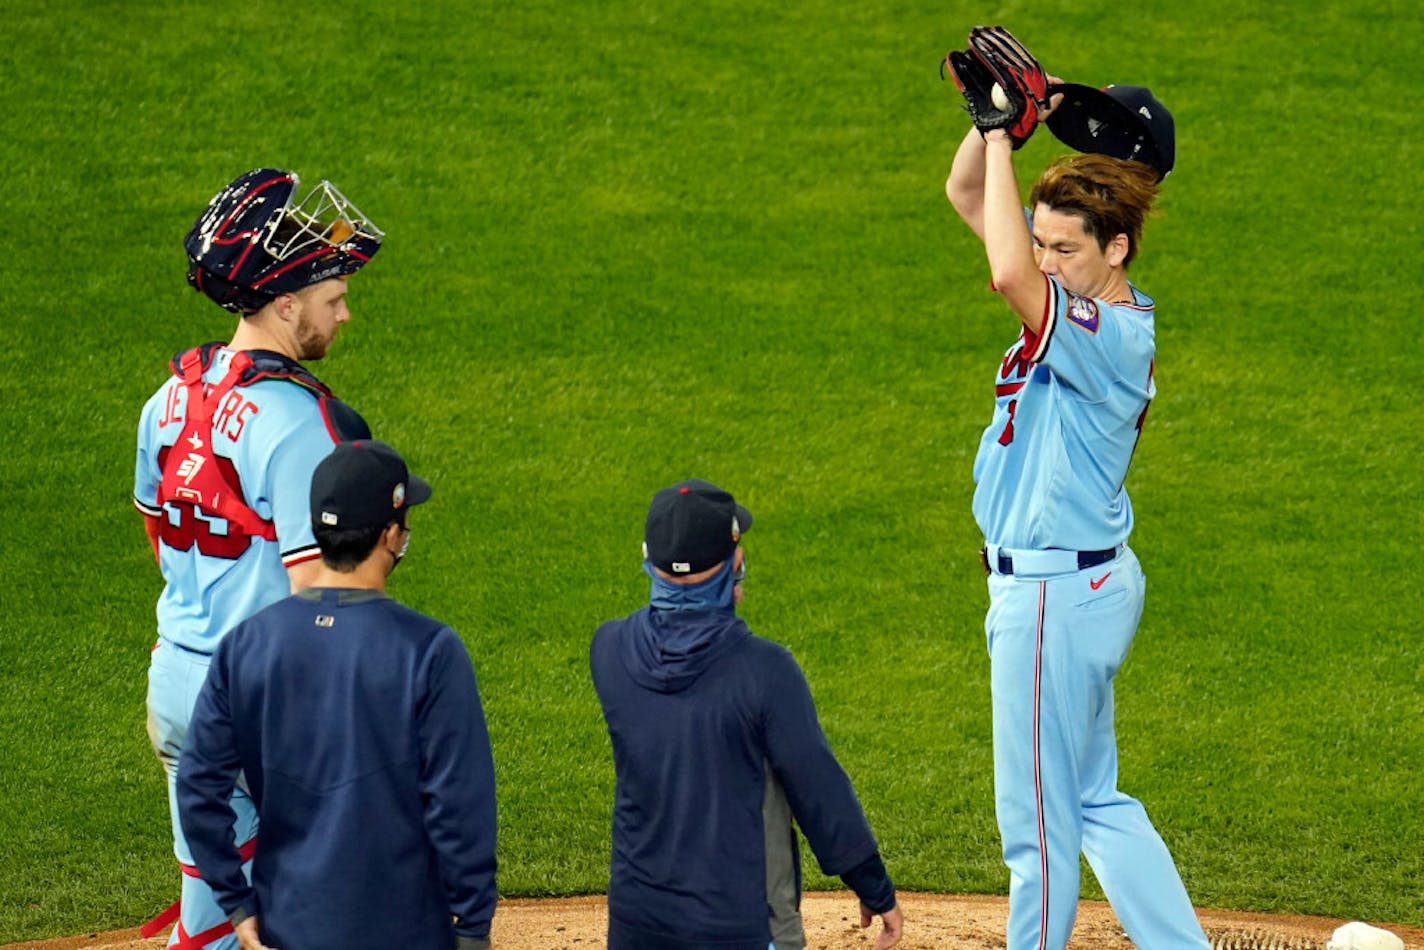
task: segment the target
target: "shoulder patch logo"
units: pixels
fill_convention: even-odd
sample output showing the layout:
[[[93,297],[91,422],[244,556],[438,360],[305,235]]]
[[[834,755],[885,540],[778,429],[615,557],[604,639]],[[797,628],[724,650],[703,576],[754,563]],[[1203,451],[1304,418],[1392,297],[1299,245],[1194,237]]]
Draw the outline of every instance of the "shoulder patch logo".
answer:
[[[1091,333],[1096,333],[1099,327],[1100,315],[1096,302],[1090,298],[1086,298],[1068,291],[1067,296],[1068,303],[1066,315],[1070,322]]]

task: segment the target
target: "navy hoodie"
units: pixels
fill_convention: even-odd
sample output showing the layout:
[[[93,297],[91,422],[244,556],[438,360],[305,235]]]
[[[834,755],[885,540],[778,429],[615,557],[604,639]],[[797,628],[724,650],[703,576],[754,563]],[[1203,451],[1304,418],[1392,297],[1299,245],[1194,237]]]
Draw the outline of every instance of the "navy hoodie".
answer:
[[[878,913],[894,906],[893,890],[878,857],[878,847],[849,780],[828,745],[803,674],[788,649],[753,635],[732,609],[662,610],[649,607],[602,625],[594,635],[590,655],[591,672],[612,741],[616,780],[609,893],[610,947],[765,948],[770,941],[762,812],[766,768],[771,767],[783,786],[793,814],[825,874],[843,876]]]

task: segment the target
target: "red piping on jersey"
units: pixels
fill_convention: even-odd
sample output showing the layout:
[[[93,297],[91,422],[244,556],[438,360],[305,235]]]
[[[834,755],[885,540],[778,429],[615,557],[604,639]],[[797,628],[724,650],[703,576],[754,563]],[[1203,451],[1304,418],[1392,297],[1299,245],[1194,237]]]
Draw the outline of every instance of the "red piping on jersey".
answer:
[[[1053,281],[1047,275],[1043,274],[1045,282],[1045,295],[1043,316],[1038,333],[1034,334],[1026,329],[1026,344],[1030,342],[1034,343],[1033,350],[1029,356],[1030,362],[1039,363],[1045,354],[1056,323],[1054,318],[1056,295],[1053,289]]]
[[[996,396],[1007,396],[1017,394],[1025,385],[1025,380],[1012,383],[996,385],[995,390]]]
[[[1032,734],[1034,779],[1041,878],[1042,882],[1039,950],[1045,950],[1046,946],[1049,900],[1049,865],[1047,853],[1041,769],[1040,727],[1041,717],[1041,690],[1044,629],[1044,605],[1047,583],[1040,580],[1036,632],[1033,701]]]

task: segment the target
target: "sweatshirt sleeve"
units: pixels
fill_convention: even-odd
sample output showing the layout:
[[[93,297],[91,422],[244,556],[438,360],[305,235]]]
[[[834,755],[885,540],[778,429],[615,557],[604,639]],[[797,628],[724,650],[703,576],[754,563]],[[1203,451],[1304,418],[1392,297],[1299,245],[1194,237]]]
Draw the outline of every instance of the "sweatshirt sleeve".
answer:
[[[496,809],[493,761],[486,723],[470,658],[458,635],[444,627],[432,641],[424,669],[425,694],[416,716],[421,748],[421,783],[426,828],[438,856],[447,897],[460,938],[483,938],[488,936],[496,902]]]
[[[853,891],[865,906],[875,914],[883,914],[895,907],[897,902],[895,889],[882,860],[878,852],[864,862],[852,869],[841,874],[841,879],[848,888]]]
[[[764,693],[766,700],[764,724],[768,758],[785,791],[791,810],[824,873],[839,876],[855,869],[877,855],[879,849],[849,779],[830,748],[820,724],[806,680],[794,658],[785,649],[778,649],[772,661],[763,666],[771,681]]]
[[[241,765],[235,741],[231,712],[228,674],[230,651],[239,638],[240,627],[225,637],[212,661],[193,712],[178,769],[177,789],[180,823],[201,877],[212,888],[216,901],[228,915],[241,912],[245,917],[258,913],[255,893],[242,871],[244,861],[232,836],[236,816],[230,804]]]

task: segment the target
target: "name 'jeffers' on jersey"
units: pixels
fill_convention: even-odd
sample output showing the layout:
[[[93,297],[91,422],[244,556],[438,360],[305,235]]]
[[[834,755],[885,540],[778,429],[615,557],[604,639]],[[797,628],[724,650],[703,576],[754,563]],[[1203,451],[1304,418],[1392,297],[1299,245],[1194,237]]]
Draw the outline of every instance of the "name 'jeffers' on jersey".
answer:
[[[211,403],[211,426],[187,427],[190,389],[178,375],[169,379],[149,398],[140,416],[133,499],[140,512],[159,518],[159,561],[166,584],[156,606],[159,635],[187,649],[211,654],[223,634],[241,620],[290,593],[287,567],[319,556],[310,524],[307,486],[318,462],[330,452],[338,438],[329,391],[292,360],[266,353],[246,384],[235,385]],[[210,393],[224,382],[235,359],[247,355],[209,346],[200,379]]]

